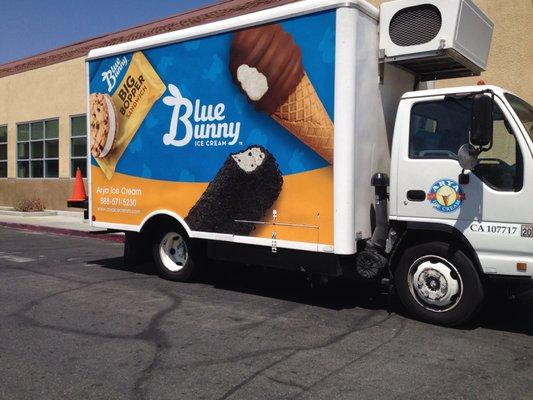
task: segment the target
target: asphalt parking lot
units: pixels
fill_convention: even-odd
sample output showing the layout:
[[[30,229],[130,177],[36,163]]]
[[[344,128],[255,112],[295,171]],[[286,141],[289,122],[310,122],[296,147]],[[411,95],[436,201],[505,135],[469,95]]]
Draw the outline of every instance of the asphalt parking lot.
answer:
[[[122,263],[122,245],[101,240],[36,233],[0,228],[0,399],[394,399],[398,398],[529,399],[533,397],[533,305],[526,302],[515,303],[495,298],[491,300],[476,323],[464,329],[448,329],[410,320],[386,297],[344,281],[336,281],[321,289],[311,289],[301,275],[240,265],[212,264],[210,273],[198,283],[184,284],[165,281],[154,275],[149,265],[126,269]]]

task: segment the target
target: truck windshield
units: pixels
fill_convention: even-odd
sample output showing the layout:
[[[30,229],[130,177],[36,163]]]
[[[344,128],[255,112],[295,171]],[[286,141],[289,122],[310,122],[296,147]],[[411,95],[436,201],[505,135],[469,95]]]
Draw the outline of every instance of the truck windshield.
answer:
[[[509,94],[505,94],[506,98],[523,124],[531,139],[533,142],[533,107],[527,103],[523,100],[513,95]]]

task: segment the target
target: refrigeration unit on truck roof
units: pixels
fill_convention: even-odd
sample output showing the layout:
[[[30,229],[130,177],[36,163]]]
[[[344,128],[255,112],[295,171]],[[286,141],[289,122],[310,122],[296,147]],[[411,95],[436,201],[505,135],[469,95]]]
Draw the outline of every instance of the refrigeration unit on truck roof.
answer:
[[[382,3],[381,7],[380,20],[380,36],[379,49],[382,60],[405,68],[418,75],[421,81],[477,75],[486,69],[494,26],[491,20],[470,0],[399,0]]]

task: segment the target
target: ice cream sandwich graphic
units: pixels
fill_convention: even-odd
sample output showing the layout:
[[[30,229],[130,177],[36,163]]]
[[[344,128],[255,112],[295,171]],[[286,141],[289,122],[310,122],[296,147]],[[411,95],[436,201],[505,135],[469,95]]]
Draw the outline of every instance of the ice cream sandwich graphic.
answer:
[[[239,235],[249,235],[255,228],[255,221],[261,221],[277,199],[282,189],[283,179],[277,163],[272,154],[261,146],[255,145],[241,152],[231,154],[195,205],[191,209],[185,220],[192,230],[198,231],[224,233]]]
[[[90,104],[90,126],[91,148],[91,154],[96,158],[104,158],[114,150],[116,144],[118,125],[115,107],[111,98],[108,94],[95,93],[90,96],[89,102]]]
[[[234,81],[259,111],[267,113],[280,124],[331,164],[333,160],[333,142],[334,126],[315,89],[303,68],[301,51],[289,33],[285,32],[278,23],[239,31],[234,35],[230,52],[230,70]]]

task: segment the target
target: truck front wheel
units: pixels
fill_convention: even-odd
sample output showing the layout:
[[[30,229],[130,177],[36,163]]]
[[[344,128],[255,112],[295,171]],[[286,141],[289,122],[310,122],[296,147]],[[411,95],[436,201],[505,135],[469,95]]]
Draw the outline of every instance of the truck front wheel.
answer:
[[[478,273],[473,263],[461,249],[451,243],[437,242],[431,242],[413,246],[405,250],[401,258],[395,274],[395,284],[399,298],[407,310],[416,318],[441,325],[452,326],[461,325],[472,319],[481,306],[484,296],[483,286]]]
[[[197,274],[200,267],[200,259],[201,255],[197,246],[180,228],[171,226],[165,229],[161,229],[154,237],[153,250],[153,257],[155,266],[160,276],[166,279],[184,282],[191,281]]]

